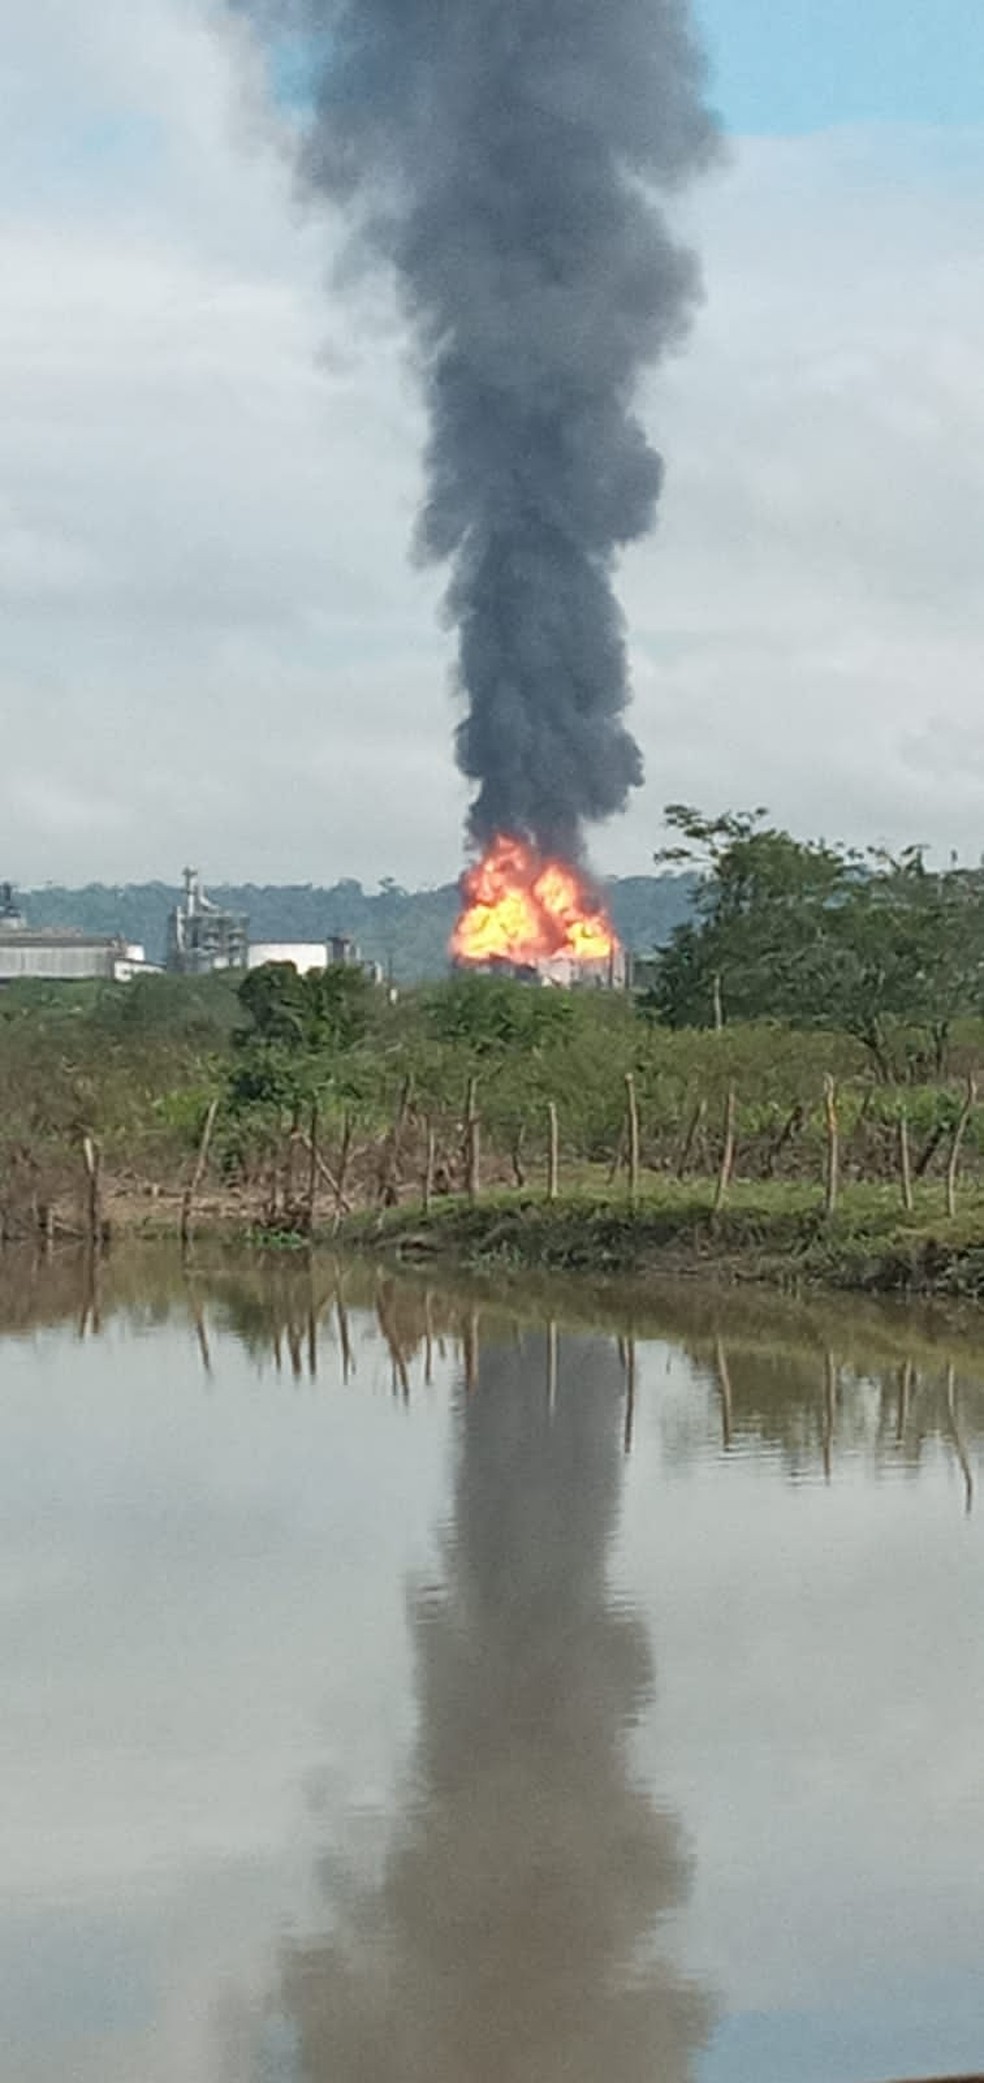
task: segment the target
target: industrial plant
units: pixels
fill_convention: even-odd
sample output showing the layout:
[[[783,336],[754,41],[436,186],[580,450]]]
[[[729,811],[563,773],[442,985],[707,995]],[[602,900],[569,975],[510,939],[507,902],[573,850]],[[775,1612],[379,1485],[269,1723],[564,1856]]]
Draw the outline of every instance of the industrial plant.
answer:
[[[358,968],[377,984],[384,980],[380,964],[364,960],[356,942],[345,933],[332,933],[319,943],[274,942],[250,944],[248,916],[222,907],[206,894],[199,870],[187,868],[183,876],[184,889],[168,920],[166,967],[170,974],[197,977],[226,972],[243,972],[272,963],[292,964],[302,974],[334,967]],[[144,947],[129,942],[121,935],[98,934],[70,927],[33,926],[11,882],[0,883],[0,986],[26,981],[65,983],[96,981],[127,983],[142,975],[162,974],[161,964],[149,961]]]
[[[249,951],[248,917],[225,910],[208,897],[203,887],[200,870],[186,867],[183,874],[184,895],[169,917],[167,967],[173,974],[200,975],[247,968]]]
[[[126,981],[148,968],[144,949],[116,936],[108,937],[65,928],[34,928],[29,926],[11,883],[0,884],[0,986],[25,980],[47,982],[77,982],[89,980]]]

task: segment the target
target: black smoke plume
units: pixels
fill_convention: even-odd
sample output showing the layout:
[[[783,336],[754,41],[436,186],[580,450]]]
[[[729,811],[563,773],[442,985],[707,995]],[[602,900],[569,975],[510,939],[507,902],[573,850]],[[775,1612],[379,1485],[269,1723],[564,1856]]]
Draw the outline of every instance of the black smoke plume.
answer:
[[[420,556],[452,564],[446,609],[458,635],[460,687],[468,708],[457,735],[458,765],[478,785],[469,824],[477,843],[505,830],[576,859],[584,824],[619,812],[642,777],[640,751],[623,723],[629,695],[625,626],[612,584],[617,554],[653,526],[663,467],[633,409],[641,374],[683,336],[699,287],[694,258],[671,238],[660,202],[712,158],[716,141],[687,0],[237,0],[312,52],[310,109],[301,144],[303,182],[317,196],[343,207],[358,244],[393,270],[414,332],[429,416],[428,487],[417,534]]]

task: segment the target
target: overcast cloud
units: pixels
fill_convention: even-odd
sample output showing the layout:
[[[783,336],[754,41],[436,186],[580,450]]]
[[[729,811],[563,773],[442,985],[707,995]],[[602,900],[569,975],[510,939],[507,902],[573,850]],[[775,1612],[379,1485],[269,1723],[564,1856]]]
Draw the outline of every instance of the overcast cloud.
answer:
[[[451,642],[438,621],[439,579],[411,568],[407,547],[419,488],[420,417],[386,294],[325,289],[326,227],[301,221],[247,55],[192,0],[39,0],[4,26],[11,116],[1,139],[0,321],[0,872],[23,881],[172,877],[189,856],[215,878],[448,881],[460,862],[465,793],[452,762]],[[624,568],[648,786],[626,819],[596,836],[602,870],[646,872],[665,800],[762,803],[803,831],[981,851],[984,841],[984,593],[978,576],[984,530],[984,277],[984,135],[881,127],[734,144],[732,162],[689,207],[709,295],[691,348],[654,385],[646,406],[669,467],[660,531]]]

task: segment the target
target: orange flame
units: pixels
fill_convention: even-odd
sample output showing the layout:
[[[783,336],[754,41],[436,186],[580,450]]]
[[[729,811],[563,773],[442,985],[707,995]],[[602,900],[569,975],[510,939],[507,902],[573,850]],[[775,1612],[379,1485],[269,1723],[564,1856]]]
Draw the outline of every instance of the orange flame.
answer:
[[[452,937],[451,950],[458,962],[478,964],[500,961],[528,967],[557,957],[582,964],[608,961],[619,947],[611,923],[574,868],[557,859],[543,859],[530,844],[503,834],[494,840],[485,855],[462,879],[464,907]]]

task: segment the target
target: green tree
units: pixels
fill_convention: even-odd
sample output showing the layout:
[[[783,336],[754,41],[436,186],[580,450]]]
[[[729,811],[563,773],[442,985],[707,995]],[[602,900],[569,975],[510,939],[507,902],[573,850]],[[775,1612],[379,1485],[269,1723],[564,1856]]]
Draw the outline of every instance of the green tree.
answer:
[[[712,1025],[723,1019],[776,1020],[800,1027],[838,1028],[859,1039],[886,1080],[899,1069],[899,1042],[906,1067],[925,1060],[942,1075],[953,1024],[960,1015],[978,1011],[984,998],[984,878],[979,871],[930,871],[922,848],[911,847],[896,857],[875,849],[865,855],[820,841],[801,841],[767,822],[764,810],[708,818],[688,806],[674,805],[665,814],[680,838],[657,858],[686,862],[702,871],[694,919],[677,929],[659,964],[647,1010],[673,1027]]]
[[[290,1052],[315,1051],[346,1052],[365,1039],[370,1024],[373,998],[372,987],[363,971],[354,968],[336,967],[300,975],[292,963],[269,964],[250,972],[239,987],[238,999],[249,1020],[248,1027],[239,1031],[237,1041],[243,1046],[277,1046]]]
[[[512,1054],[534,1054],[571,1029],[574,1008],[569,994],[535,988],[506,979],[460,976],[428,995],[426,1003],[429,1029],[442,1042],[465,1047],[479,1057]]]
[[[658,861],[685,862],[700,873],[693,918],[677,928],[659,962],[650,1009],[673,1027],[710,1025],[721,1019],[790,1019],[802,1008],[805,993],[815,993],[832,912],[846,903],[859,878],[858,858],[820,842],[800,842],[783,829],[768,825],[764,809],[708,817],[687,805],[670,805],[664,814],[680,838],[657,856]]]
[[[293,964],[269,964],[249,973],[240,984],[237,997],[249,1023],[235,1032],[236,1058],[230,1075],[230,1097],[234,1111],[259,1106],[296,1110],[338,1085],[340,1064],[349,1061],[369,1032],[373,1009],[374,990],[362,970],[339,967],[300,975]]]
[[[893,1029],[907,1028],[914,1037],[913,1068],[944,1076],[953,1025],[960,1017],[979,1012],[984,998],[984,879],[979,871],[962,870],[954,861],[945,872],[928,869],[923,848],[911,847],[898,856],[873,851],[871,873],[854,888],[844,912],[830,922],[837,958],[833,983],[843,1025],[862,1039],[883,1071],[888,1072]]]

